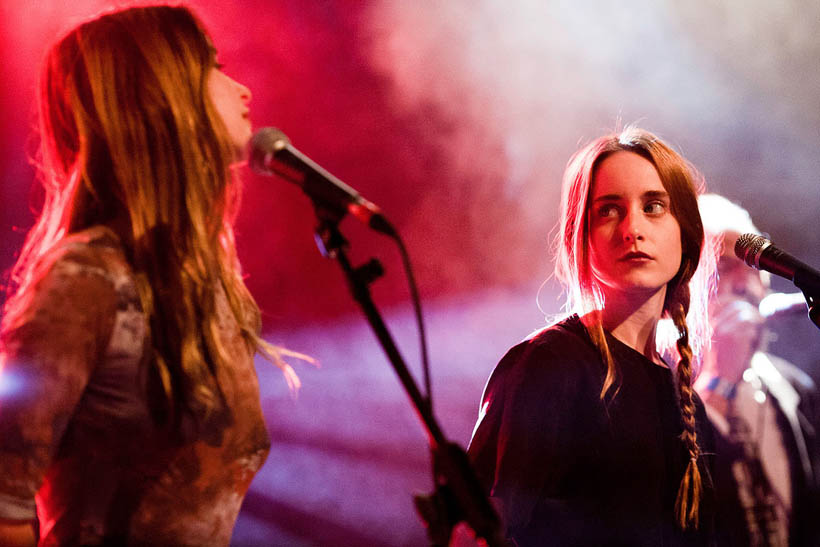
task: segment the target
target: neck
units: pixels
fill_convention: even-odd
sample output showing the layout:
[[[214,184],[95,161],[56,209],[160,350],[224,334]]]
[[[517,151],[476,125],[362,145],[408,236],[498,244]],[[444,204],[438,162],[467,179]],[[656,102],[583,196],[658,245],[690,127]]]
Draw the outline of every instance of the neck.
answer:
[[[602,316],[603,327],[611,333],[615,338],[639,352],[657,364],[664,365],[656,349],[656,328],[662,313],[666,290],[665,286],[653,293],[638,296],[614,291],[605,295],[606,301]]]

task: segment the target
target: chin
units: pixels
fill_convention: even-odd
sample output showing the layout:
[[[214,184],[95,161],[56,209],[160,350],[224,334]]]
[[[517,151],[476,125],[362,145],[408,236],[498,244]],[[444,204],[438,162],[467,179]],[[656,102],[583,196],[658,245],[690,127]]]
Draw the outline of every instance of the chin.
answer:
[[[617,290],[626,294],[644,295],[648,294],[652,294],[666,287],[669,280],[655,279],[639,279],[624,279],[617,283],[612,284]]]

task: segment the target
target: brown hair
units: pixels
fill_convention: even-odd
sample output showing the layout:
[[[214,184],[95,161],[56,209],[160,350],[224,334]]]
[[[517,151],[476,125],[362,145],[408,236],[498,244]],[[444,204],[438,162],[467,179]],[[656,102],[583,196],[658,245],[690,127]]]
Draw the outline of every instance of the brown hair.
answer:
[[[692,382],[693,353],[691,332],[687,318],[692,300],[689,283],[698,267],[704,236],[697,203],[697,193],[700,179],[693,167],[670,147],[653,134],[631,126],[619,133],[598,138],[577,152],[570,160],[564,175],[561,217],[556,248],[556,275],[567,289],[567,308],[581,314],[590,337],[600,352],[608,369],[600,395],[602,399],[613,386],[617,391],[617,369],[606,340],[599,312],[605,304],[602,289],[591,268],[589,257],[588,201],[597,168],[604,158],[618,151],[629,151],[644,157],[654,165],[670,198],[670,208],[681,229],[682,259],[678,273],[668,282],[662,315],[671,319],[677,331],[676,349],[679,356],[677,367],[680,408],[684,427],[682,438],[689,452],[690,460],[679,489],[676,508],[680,525],[684,528],[690,524],[697,526],[697,513],[701,481],[697,463],[700,453],[697,442]],[[698,325],[697,333],[709,332],[705,313],[688,316]],[[705,309],[707,294],[697,295],[697,304]]]
[[[179,425],[180,413],[187,411],[202,421],[221,408],[222,400],[214,370],[231,360],[220,342],[214,292],[223,290],[240,330],[251,350],[259,350],[284,369],[289,383],[295,382],[293,372],[280,358],[281,350],[260,339],[260,312],[242,279],[233,239],[233,222],[242,188],[233,179],[231,168],[236,153],[221,119],[209,97],[206,79],[215,65],[215,51],[201,23],[184,7],[153,6],[128,9],[103,15],[72,30],[48,51],[40,83],[41,178],[46,191],[44,207],[11,274],[18,291],[6,304],[9,311],[29,286],[37,261],[64,236],[102,223],[117,232],[134,271],[141,304],[150,323],[153,351],[152,368],[165,403],[157,418]]]

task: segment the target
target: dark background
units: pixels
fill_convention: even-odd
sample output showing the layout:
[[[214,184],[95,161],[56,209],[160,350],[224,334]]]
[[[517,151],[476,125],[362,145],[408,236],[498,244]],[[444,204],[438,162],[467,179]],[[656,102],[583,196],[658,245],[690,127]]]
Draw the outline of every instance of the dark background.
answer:
[[[430,2],[266,1],[190,2],[211,31],[227,73],[251,88],[254,125],[280,127],[298,148],[383,208],[405,239],[415,265],[428,323],[437,414],[450,438],[467,445],[485,378],[506,349],[560,309],[559,290],[551,280],[538,290],[551,271],[548,249],[557,217],[561,174],[568,157],[582,143],[632,121],[665,137],[702,171],[710,191],[720,192],[749,210],[758,227],[781,247],[810,264],[820,266],[818,223],[820,154],[820,3],[806,2],[637,0],[622,8],[605,2],[474,1]],[[290,398],[279,374],[265,362],[258,363],[263,401],[275,447],[246,500],[234,537],[235,544],[420,544],[425,533],[413,511],[411,493],[430,490],[425,436],[372,334],[355,308],[336,265],[320,257],[312,241],[313,212],[296,186],[245,173],[247,191],[238,226],[239,249],[250,287],[264,312],[267,339],[320,358],[321,369],[297,366],[304,385],[298,398]],[[2,57],[0,183],[0,268],[8,270],[32,220],[34,171],[28,160],[34,149],[34,89],[39,62],[47,45],[62,31],[108,7],[126,5],[96,0],[3,2],[0,41]],[[384,239],[347,220],[343,224],[356,262],[377,255],[388,271],[373,289],[410,364],[418,374],[416,337],[397,251]],[[802,316],[773,322],[774,350],[816,377],[820,376],[819,332]],[[776,290],[793,291],[788,281],[777,279]]]

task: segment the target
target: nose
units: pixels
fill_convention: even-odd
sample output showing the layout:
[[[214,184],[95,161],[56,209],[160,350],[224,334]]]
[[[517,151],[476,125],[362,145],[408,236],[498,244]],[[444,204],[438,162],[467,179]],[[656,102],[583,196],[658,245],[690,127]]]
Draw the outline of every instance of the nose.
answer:
[[[631,211],[627,213],[622,222],[622,232],[624,241],[630,243],[644,240],[643,229],[643,218],[640,213]]]

